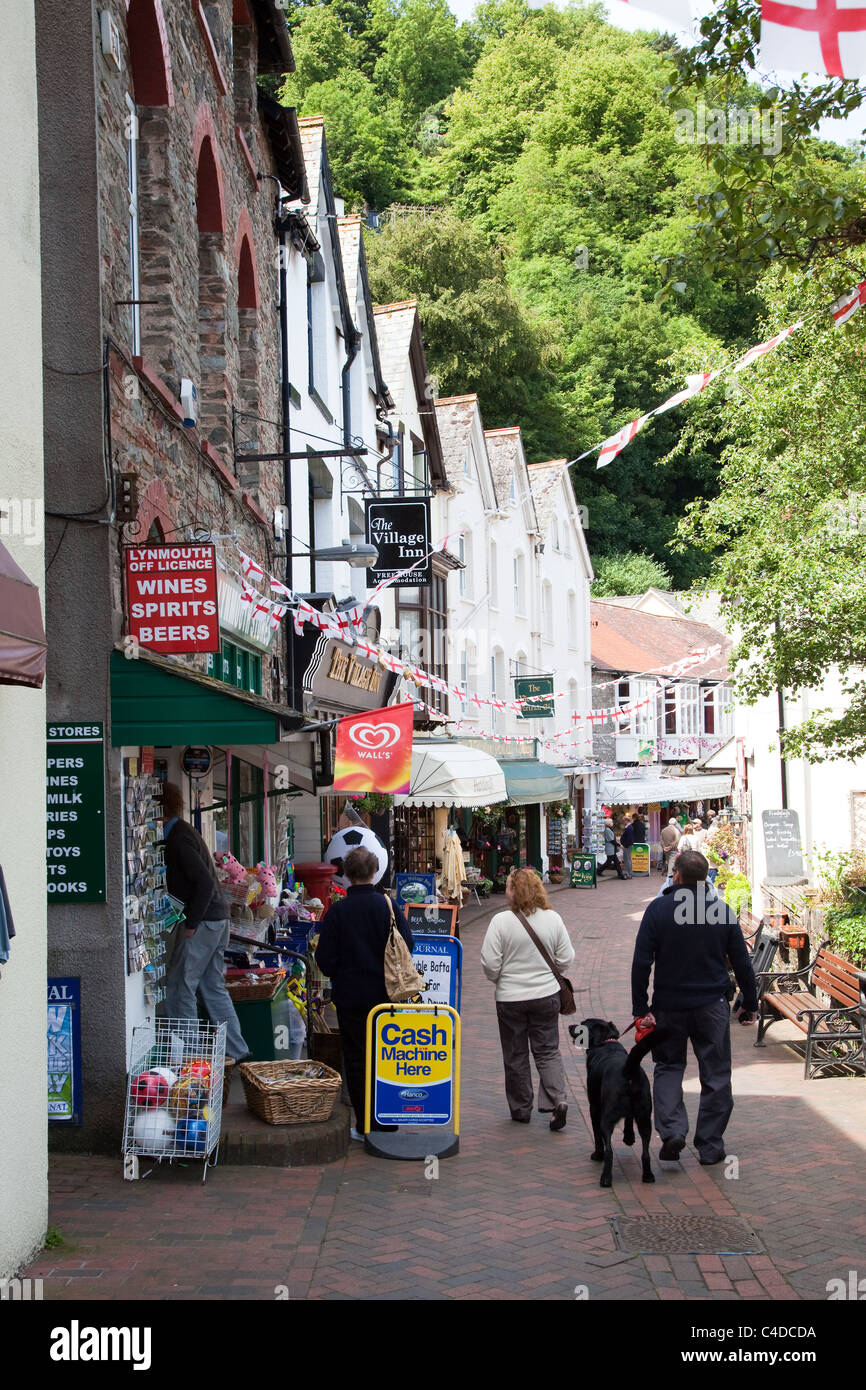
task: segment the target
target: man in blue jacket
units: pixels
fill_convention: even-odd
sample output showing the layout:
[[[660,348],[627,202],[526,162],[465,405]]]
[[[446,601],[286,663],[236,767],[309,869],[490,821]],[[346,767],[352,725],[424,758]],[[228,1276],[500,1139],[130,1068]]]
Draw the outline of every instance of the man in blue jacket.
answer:
[[[729,982],[728,960],[745,999],[739,1023],[754,1023],[758,1007],[754,972],[736,914],[721,899],[708,896],[706,880],[709,861],[697,851],[684,851],[677,859],[672,885],[647,906],[637,935],[632,966],[632,1004],[635,1019],[647,1016],[650,970],[654,971],[651,1020],[666,1034],[652,1050],[654,1065],[653,1096],[656,1128],[662,1140],[661,1160],[677,1161],[688,1134],[688,1120],[681,1086],[687,1059],[687,1042],[691,1042],[699,1068],[701,1095],[694,1140],[702,1165],[712,1165],[725,1159],[723,1136],[732,1111]]]

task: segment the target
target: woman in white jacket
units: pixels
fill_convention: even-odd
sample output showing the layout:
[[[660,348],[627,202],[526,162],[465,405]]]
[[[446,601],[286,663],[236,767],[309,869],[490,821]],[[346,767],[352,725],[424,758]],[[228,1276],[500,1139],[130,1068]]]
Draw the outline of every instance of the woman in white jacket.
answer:
[[[565,1074],[559,1048],[559,985],[523,924],[514,910],[506,910],[492,917],[482,946],[481,963],[486,976],[496,984],[495,996],[504,1066],[506,1096],[513,1121],[530,1123],[534,1093],[529,1057],[530,1048],[539,1074],[538,1111],[553,1114],[549,1128],[560,1131],[567,1122],[567,1094]],[[560,915],[551,909],[544,886],[535,871],[525,868],[511,871],[505,888],[510,907],[524,913],[560,972],[574,959],[574,951]]]

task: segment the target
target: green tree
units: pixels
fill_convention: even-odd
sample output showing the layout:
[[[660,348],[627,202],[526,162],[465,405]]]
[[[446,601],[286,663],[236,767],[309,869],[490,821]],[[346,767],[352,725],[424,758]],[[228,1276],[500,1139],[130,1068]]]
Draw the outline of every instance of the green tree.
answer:
[[[688,442],[699,444],[709,436],[725,438],[718,496],[692,506],[681,524],[681,543],[702,548],[715,559],[710,583],[720,591],[723,616],[739,636],[732,658],[739,664],[738,686],[747,700],[782,689],[793,692],[820,685],[835,666],[840,670],[846,705],[843,711],[824,710],[788,732],[785,753],[818,761],[831,757],[856,757],[866,752],[866,692],[861,673],[866,661],[866,423],[862,408],[863,359],[866,354],[866,315],[837,330],[823,307],[845,287],[842,271],[828,267],[809,276],[780,268],[771,272],[763,288],[770,306],[771,324],[778,327],[811,308],[817,311],[789,342],[736,378],[730,391],[692,417],[687,428]]]
[[[555,351],[555,327],[531,318],[521,307],[508,286],[502,254],[484,236],[447,209],[417,209],[389,221],[381,232],[368,235],[366,243],[372,293],[376,301],[385,303],[414,298],[418,300],[428,361],[444,395],[477,391],[486,427],[525,422],[525,442],[531,457],[549,457],[550,439],[561,436],[562,423],[552,389],[551,357]]]
[[[376,84],[380,91],[393,98],[410,121],[417,120],[421,114],[451,93],[468,75],[471,63],[471,50],[468,46],[472,34],[466,26],[460,26],[445,0],[401,0],[395,19],[387,34],[375,71]]]
[[[594,563],[595,578],[591,586],[592,597],[599,598],[626,595],[639,595],[653,586],[666,592],[671,589],[671,578],[665,568],[649,555],[633,551],[604,555]]]

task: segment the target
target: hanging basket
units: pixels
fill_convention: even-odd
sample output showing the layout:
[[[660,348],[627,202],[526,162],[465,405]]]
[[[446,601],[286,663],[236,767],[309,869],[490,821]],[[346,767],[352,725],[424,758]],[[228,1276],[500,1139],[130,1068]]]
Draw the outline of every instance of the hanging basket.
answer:
[[[249,1110],[268,1124],[279,1125],[319,1122],[329,1119],[342,1085],[340,1074],[324,1063],[309,1061],[277,1061],[240,1064],[239,1069]]]

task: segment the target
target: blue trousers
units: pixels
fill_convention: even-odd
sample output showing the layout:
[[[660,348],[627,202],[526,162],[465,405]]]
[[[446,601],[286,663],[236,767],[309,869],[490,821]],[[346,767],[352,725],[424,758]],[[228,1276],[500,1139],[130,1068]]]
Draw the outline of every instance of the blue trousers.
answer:
[[[169,1018],[197,1019],[196,990],[199,994],[213,1023],[226,1022],[226,1055],[237,1059],[245,1056],[250,1050],[243,1037],[237,1015],[225,985],[224,972],[224,951],[228,948],[231,924],[228,919],[221,921],[202,921],[192,937],[181,936],[167,972],[166,989],[166,1011]]]

